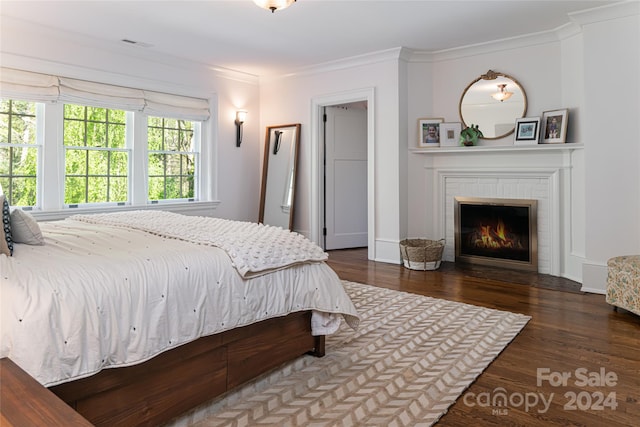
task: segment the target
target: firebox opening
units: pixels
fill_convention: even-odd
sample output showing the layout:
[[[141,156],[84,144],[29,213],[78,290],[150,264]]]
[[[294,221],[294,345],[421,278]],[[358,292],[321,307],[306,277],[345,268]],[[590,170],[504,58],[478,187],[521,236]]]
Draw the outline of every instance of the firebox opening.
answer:
[[[536,223],[537,209],[537,204],[536,200],[512,199],[458,198],[455,207],[456,225],[455,229],[456,261],[530,270],[537,270],[537,227]]]

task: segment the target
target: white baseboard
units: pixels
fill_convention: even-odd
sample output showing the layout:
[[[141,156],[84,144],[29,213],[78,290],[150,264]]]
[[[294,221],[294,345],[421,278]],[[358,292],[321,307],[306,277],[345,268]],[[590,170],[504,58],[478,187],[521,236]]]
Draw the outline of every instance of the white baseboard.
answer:
[[[585,262],[583,265],[583,278],[581,290],[585,292],[604,294],[606,293],[606,282],[608,270],[606,264],[601,264]]]
[[[375,256],[374,261],[378,262],[382,262],[394,264],[401,264],[402,262],[399,246],[399,241],[392,240],[388,240],[376,239]]]
[[[584,292],[598,294],[606,295],[606,288],[605,290],[594,288],[588,288],[584,286],[582,288],[581,286],[581,291]]]

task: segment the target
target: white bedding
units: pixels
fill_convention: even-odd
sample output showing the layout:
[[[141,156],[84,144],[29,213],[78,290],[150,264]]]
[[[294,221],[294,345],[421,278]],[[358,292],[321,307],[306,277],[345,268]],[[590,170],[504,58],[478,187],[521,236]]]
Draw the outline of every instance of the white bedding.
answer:
[[[0,333],[0,357],[9,357],[46,387],[91,375],[105,368],[132,365],[145,361],[164,351],[200,337],[297,311],[314,310],[312,323],[315,336],[335,332],[342,316],[353,327],[357,327],[358,315],[335,272],[323,262],[306,262],[248,279],[242,277],[230,264],[229,256],[220,248],[160,236],[136,229],[101,225],[69,219],[62,221],[39,223],[45,239],[45,246],[15,245],[13,258],[0,255],[1,314]]]
[[[232,264],[243,277],[252,277],[297,264],[312,261],[323,261],[327,259],[326,253],[319,247],[301,235],[278,227],[249,222],[228,220],[219,218],[196,216],[187,216],[164,211],[138,210],[140,211],[86,215],[74,215],[72,219],[86,222],[130,228],[144,231],[161,236],[183,240],[202,245],[215,246],[224,249],[230,257]]]

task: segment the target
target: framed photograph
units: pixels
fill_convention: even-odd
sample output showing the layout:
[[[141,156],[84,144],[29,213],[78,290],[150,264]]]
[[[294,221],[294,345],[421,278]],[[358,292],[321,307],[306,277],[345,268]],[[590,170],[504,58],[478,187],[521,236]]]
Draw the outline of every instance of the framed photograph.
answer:
[[[547,111],[543,112],[541,129],[542,133],[541,143],[566,143],[566,135],[568,116],[568,109],[560,109],[558,110]]]
[[[419,127],[419,147],[440,147],[440,125],[444,122],[444,118],[422,118],[418,119]]]
[[[461,122],[449,122],[440,124],[440,146],[456,146],[460,145],[459,139],[462,126]]]
[[[529,117],[527,118],[520,118],[516,119],[514,135],[514,145],[538,145],[540,125],[540,117]]]

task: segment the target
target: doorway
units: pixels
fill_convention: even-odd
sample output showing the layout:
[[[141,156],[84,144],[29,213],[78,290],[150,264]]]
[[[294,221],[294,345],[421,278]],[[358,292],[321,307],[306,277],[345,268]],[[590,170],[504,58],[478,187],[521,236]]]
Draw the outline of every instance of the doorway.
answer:
[[[368,246],[367,194],[367,101],[344,104],[324,107],[324,150],[325,156],[324,169],[324,249],[329,250],[364,247]]]
[[[325,108],[329,107],[355,103],[364,103],[366,107],[366,200],[367,246],[368,259],[375,259],[375,182],[374,178],[375,152],[374,148],[375,108],[374,88],[367,88],[336,94],[312,98],[311,142],[311,187],[310,210],[310,239],[324,248],[325,208],[325,152],[324,135],[325,131],[324,120]]]

